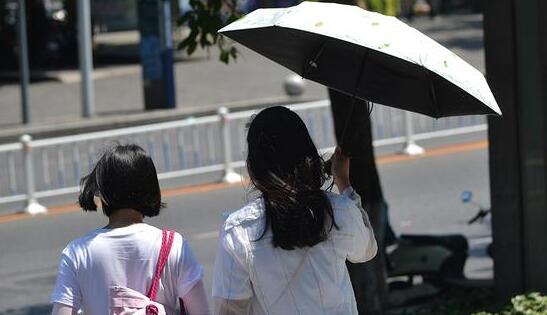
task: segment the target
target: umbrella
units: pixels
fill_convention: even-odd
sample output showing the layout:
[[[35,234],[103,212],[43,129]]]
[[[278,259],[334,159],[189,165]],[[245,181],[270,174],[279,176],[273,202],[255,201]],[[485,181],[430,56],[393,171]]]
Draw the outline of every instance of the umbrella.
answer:
[[[380,104],[424,114],[435,118],[459,115],[486,114],[502,114],[482,73],[430,38],[395,18],[364,10],[356,6],[316,2],[305,2],[290,8],[258,9],[221,29],[220,33],[307,78],[354,97]]]

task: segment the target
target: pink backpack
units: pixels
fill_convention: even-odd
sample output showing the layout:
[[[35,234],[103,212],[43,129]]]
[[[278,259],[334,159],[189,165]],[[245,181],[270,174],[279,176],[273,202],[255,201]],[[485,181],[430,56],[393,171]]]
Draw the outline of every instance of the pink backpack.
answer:
[[[169,255],[172,245],[175,233],[171,231],[162,230],[162,242],[154,276],[148,293],[146,296],[139,292],[126,287],[116,286],[111,287],[111,315],[166,315],[165,309],[163,305],[154,301],[156,297],[160,279]],[[180,301],[181,315],[186,315],[182,299]]]

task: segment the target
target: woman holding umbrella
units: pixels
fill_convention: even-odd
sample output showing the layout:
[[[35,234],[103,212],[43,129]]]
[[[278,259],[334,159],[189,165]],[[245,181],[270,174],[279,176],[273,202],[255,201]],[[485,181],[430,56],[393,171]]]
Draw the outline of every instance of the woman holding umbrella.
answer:
[[[272,107],[262,111],[251,121],[247,136],[248,148],[247,167],[251,181],[260,196],[229,216],[221,229],[213,282],[213,295],[215,299],[216,314],[357,314],[356,303],[345,261],[364,262],[373,258],[377,251],[376,241],[366,213],[361,207],[360,198],[351,187],[349,180],[349,160],[337,149],[332,159],[332,172],[335,184],[342,195],[324,191],[322,188],[327,178],[324,171],[324,162],[318,153],[304,124],[297,114],[284,107]]]

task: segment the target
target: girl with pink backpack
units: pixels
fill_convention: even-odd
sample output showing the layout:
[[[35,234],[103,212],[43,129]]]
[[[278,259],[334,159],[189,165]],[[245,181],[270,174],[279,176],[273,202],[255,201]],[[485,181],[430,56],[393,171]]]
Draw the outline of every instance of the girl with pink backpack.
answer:
[[[174,314],[179,303],[182,314],[195,315],[210,315],[203,283],[203,269],[193,252],[187,240],[178,233],[159,229],[142,222],[145,217],[157,216],[163,206],[156,170],[151,158],[138,145],[117,145],[103,154],[90,174],[82,179],[79,203],[84,211],[97,211],[95,197],[99,199],[104,213],[108,218],[108,224],[72,241],[62,252],[56,284],[51,297],[53,305],[53,315],[72,315],[82,311],[86,315],[100,315],[111,314],[118,315],[141,314],[151,315]]]

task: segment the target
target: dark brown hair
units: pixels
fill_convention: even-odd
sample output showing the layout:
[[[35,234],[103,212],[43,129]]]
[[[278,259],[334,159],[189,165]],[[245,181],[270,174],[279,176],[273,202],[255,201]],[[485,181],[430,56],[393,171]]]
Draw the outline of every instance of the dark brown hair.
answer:
[[[95,196],[100,197],[104,214],[109,216],[118,209],[129,208],[137,210],[145,216],[151,217],[156,216],[165,205],[161,201],[161,195],[155,167],[151,158],[139,145],[131,144],[129,145],[117,145],[109,149],[102,155],[89,175],[81,179],[81,192],[78,199],[80,205],[84,211],[97,211],[97,206],[94,200]]]
[[[247,169],[253,184],[261,193],[265,204],[266,218],[265,228],[259,239],[263,238],[268,228],[271,228],[273,235],[273,246],[289,250],[297,248],[310,247],[326,239],[331,229],[336,226],[330,201],[322,189],[327,177],[324,172],[324,162],[317,150],[303,122],[296,113],[284,107],[277,106],[265,109],[256,115],[252,120],[249,127],[247,138],[248,146]]]

